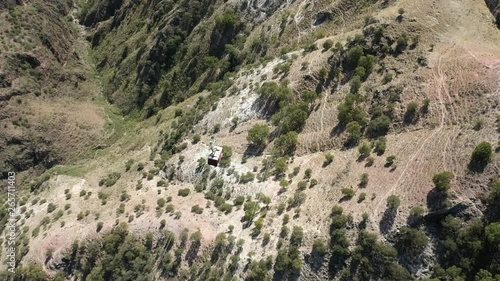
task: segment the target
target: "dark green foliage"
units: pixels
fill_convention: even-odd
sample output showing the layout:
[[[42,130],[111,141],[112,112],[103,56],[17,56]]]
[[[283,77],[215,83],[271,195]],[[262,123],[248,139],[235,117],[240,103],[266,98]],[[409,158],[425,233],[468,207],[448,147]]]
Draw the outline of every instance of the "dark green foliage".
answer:
[[[153,267],[154,261],[152,253],[146,246],[129,234],[125,222],[119,225],[103,238],[102,244],[95,243],[81,244],[75,241],[70,249],[64,255],[62,259],[68,274],[73,274],[73,272],[82,272],[87,276],[87,280],[128,280],[129,277],[135,280],[148,280]]]
[[[184,197],[188,196],[190,193],[190,189],[188,188],[184,188],[186,189],[181,189],[178,191],[178,195]]]
[[[361,86],[361,78],[357,73],[352,79],[350,83],[350,90],[352,94],[357,94]]]
[[[343,103],[339,104],[337,108],[339,112],[338,113],[338,119],[340,124],[348,124],[349,122],[356,121],[363,128],[367,123],[367,117],[361,106],[359,104],[365,100],[361,95],[348,94],[345,98]]]
[[[223,154],[221,159],[219,163],[220,166],[223,167],[227,167],[230,165],[232,153],[233,152],[232,147],[228,146],[223,146]]]
[[[245,197],[243,196],[239,196],[235,198],[233,203],[234,203],[235,206],[239,206],[243,204],[245,200]]]
[[[261,86],[259,90],[260,94],[261,94],[265,97],[270,99],[274,104],[274,109],[278,109],[291,102],[292,98],[292,92],[289,88],[280,86],[275,82],[264,82]]]
[[[300,131],[304,125],[309,115],[308,103],[302,102],[283,106],[279,112],[273,115],[271,119],[274,125],[279,127],[281,133],[286,133],[292,131]]]
[[[194,205],[193,207],[192,205],[191,212],[194,213],[199,214],[203,213],[203,208],[198,205]]]
[[[304,236],[302,227],[298,226],[294,226],[292,232],[292,234],[290,238],[290,242],[292,245],[299,246],[302,244],[303,236]]]
[[[412,228],[406,227],[402,227],[399,231],[396,240],[395,246],[398,251],[400,255],[404,255],[409,257],[414,258],[421,254],[428,243],[428,239],[424,232],[420,230]]]
[[[498,248],[499,245],[500,247],[500,222],[496,222],[489,225],[485,228],[486,241],[487,241],[489,246],[494,248]]]
[[[395,159],[396,161],[396,156],[392,155],[391,155],[386,158],[386,162],[385,166],[388,167],[389,167],[394,164]]]
[[[362,55],[363,57],[364,52],[362,47],[358,45],[350,49],[347,56],[349,63],[349,65],[353,68],[358,65],[358,62],[361,57]]]
[[[405,123],[412,123],[416,121],[418,119],[419,115],[419,109],[418,111],[419,106],[417,102],[410,102],[407,106],[406,113],[405,111],[404,119]]]
[[[387,198],[386,203],[386,207],[389,209],[393,210],[397,210],[400,205],[400,200],[398,196],[394,195],[391,195]]]
[[[362,135],[362,128],[359,124],[358,122],[354,121],[347,123],[347,131],[349,135],[347,141],[348,144],[354,145],[358,143]]]
[[[353,264],[351,271],[352,274],[363,280],[410,280],[412,279],[408,271],[396,263],[396,259],[397,253],[395,249],[389,245],[378,241],[375,235],[362,230],[359,234],[356,248],[355,248],[352,260]]]
[[[327,251],[327,247],[325,244],[323,240],[320,240],[318,239],[313,241],[312,252],[313,255],[322,256],[324,256],[325,255]]]
[[[365,142],[364,142],[359,146],[358,151],[360,155],[360,158],[363,159],[369,156],[371,151],[371,147],[369,143]]]
[[[257,261],[252,261],[249,266],[248,273],[245,279],[245,281],[270,281],[271,279],[269,272],[272,267],[272,258],[271,256],[266,259],[264,259]]]
[[[436,189],[440,192],[447,192],[450,187],[450,183],[451,179],[453,179],[454,176],[452,172],[445,171],[445,172],[440,173],[434,175],[433,179],[432,179]]]
[[[312,175],[312,170],[311,168],[307,168],[304,173],[304,179],[310,179]]]
[[[244,210],[245,214],[244,217],[245,221],[250,222],[251,222],[256,214],[260,211],[260,207],[258,202],[248,201],[244,204]]]
[[[341,191],[343,196],[347,198],[351,198],[353,195],[354,197],[355,191],[351,188],[342,188]]]
[[[472,154],[471,159],[469,165],[469,169],[480,172],[484,169],[491,160],[492,156],[492,147],[490,143],[483,141],[476,146]]]
[[[113,186],[116,182],[120,179],[121,175],[120,173],[114,172],[115,173],[108,174],[106,178],[101,179],[99,182],[99,186],[101,186],[103,185],[107,187]]]
[[[378,154],[376,155],[382,155],[385,153],[386,147],[386,138],[384,137],[379,137],[374,143],[374,152]]]
[[[296,146],[298,142],[298,133],[294,131],[291,131],[281,136],[276,140],[275,145],[276,153],[279,155],[289,155],[293,154],[296,148]]]
[[[47,212],[50,213],[54,211],[57,207],[55,204],[51,203],[49,203],[47,207]]]
[[[367,127],[366,132],[367,136],[374,138],[376,137],[383,136],[387,134],[390,128],[391,122],[390,118],[384,115],[382,115],[370,121]]]
[[[269,127],[266,125],[255,125],[248,131],[247,140],[250,142],[254,145],[262,149],[266,145],[268,136],[269,136]]]
[[[328,50],[333,47],[333,41],[330,39],[329,39],[325,40],[325,41],[322,46],[323,46],[323,48],[325,51]]]
[[[276,176],[280,177],[285,174],[288,168],[288,166],[286,162],[286,159],[282,157],[278,157],[280,158],[277,158],[274,164],[275,172]]]

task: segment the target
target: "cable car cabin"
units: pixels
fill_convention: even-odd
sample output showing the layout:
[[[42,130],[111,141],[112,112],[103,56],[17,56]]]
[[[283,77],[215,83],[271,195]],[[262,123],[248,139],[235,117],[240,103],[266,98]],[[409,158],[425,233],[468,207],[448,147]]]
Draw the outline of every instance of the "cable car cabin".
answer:
[[[208,164],[213,166],[217,167],[222,157],[223,151],[222,147],[216,146],[214,146],[211,152],[208,156]]]

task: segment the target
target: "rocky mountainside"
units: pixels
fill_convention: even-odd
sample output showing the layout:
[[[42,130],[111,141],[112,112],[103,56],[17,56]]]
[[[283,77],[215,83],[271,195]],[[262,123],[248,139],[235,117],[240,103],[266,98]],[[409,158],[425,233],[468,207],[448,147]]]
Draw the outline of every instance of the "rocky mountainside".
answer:
[[[5,264],[0,267],[2,280],[472,280],[496,280],[500,279],[500,188],[499,169],[500,32],[494,21],[499,18],[497,1],[452,0],[268,1],[167,0],[2,1],[0,11],[0,159],[3,179],[9,171],[17,172],[16,272],[12,275]],[[8,236],[9,200],[3,194],[0,228]],[[222,157],[215,168],[207,163],[211,143],[222,149]],[[2,239],[1,259],[7,259],[8,241]]]

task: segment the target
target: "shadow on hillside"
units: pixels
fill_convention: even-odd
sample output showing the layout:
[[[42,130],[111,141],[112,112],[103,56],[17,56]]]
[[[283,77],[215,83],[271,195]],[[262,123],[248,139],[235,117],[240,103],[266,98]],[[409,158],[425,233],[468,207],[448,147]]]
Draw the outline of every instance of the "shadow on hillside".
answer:
[[[185,256],[185,259],[189,262],[187,263],[191,266],[196,258],[200,248],[201,243],[192,242],[194,243],[191,243],[190,247]]]
[[[388,234],[392,227],[395,221],[395,216],[396,218],[397,211],[391,208],[388,208],[384,213],[384,214],[381,220],[380,219],[379,227],[382,234]]]

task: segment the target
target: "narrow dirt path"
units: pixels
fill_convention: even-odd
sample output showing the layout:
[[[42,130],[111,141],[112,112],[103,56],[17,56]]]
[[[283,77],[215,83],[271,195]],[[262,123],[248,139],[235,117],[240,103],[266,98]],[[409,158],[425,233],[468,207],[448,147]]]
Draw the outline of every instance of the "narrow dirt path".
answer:
[[[442,58],[452,50],[452,47],[439,56],[436,69],[433,73],[434,79],[437,85],[436,96],[438,100],[440,113],[440,121],[438,126],[433,130],[431,134],[422,140],[415,151],[405,165],[396,181],[386,193],[382,196],[380,198],[373,211],[374,215],[376,216],[376,220],[372,220],[372,226],[376,232],[380,232],[379,223],[380,216],[379,211],[381,206],[387,197],[389,197],[398,188],[405,177],[411,169],[415,169],[415,160],[421,155],[424,148],[426,148],[429,141],[439,134],[445,126],[445,120],[448,114],[446,109],[443,92],[446,91],[447,84],[445,74],[442,69]],[[416,183],[414,179],[413,182],[410,182],[409,186],[414,186]]]

